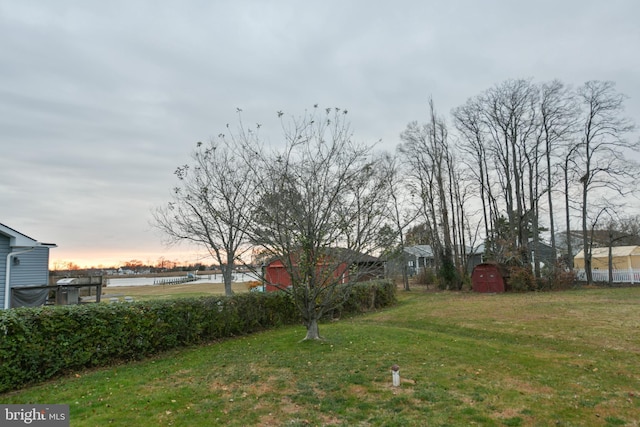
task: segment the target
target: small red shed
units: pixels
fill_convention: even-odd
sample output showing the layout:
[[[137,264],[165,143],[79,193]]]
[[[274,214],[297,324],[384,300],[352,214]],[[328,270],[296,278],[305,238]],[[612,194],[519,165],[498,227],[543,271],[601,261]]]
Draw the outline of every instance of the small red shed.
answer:
[[[276,259],[263,266],[263,273],[266,284],[265,292],[271,292],[286,288],[292,285],[291,277],[281,260]],[[335,266],[323,265],[318,265],[316,273],[320,276],[324,276],[326,281],[327,280],[339,279],[344,284],[348,279],[349,272],[347,270],[346,263],[341,263]],[[325,270],[328,268],[333,268],[332,272]]]
[[[277,259],[270,262],[270,263],[263,267],[263,273],[266,284],[265,291],[267,292],[271,292],[291,286],[291,278],[286,269],[282,261]]]
[[[378,258],[373,256],[359,253],[355,251],[342,248],[327,248],[325,256],[319,258],[316,267],[316,281],[322,286],[339,283],[347,283],[351,281],[361,282],[375,279],[384,276],[384,262]],[[281,259],[275,258],[262,266],[265,285],[265,291],[270,292],[285,289],[292,285],[292,280],[289,272]],[[289,268],[297,269],[296,255],[291,255],[291,264]]]
[[[508,270],[499,264],[495,263],[480,263],[473,270],[471,279],[472,281],[472,287],[475,292],[488,293],[500,293],[508,290],[508,286],[507,282],[508,278]]]

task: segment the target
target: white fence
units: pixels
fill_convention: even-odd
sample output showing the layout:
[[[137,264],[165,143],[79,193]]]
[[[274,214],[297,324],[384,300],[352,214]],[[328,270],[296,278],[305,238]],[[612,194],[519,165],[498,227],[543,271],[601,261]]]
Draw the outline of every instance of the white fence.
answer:
[[[614,283],[623,283],[640,284],[640,269],[627,269],[625,270],[612,270],[612,278]],[[608,282],[609,278],[609,270],[594,270],[592,272],[592,277],[594,282]],[[586,280],[586,272],[582,269],[577,269],[575,272],[578,280]]]

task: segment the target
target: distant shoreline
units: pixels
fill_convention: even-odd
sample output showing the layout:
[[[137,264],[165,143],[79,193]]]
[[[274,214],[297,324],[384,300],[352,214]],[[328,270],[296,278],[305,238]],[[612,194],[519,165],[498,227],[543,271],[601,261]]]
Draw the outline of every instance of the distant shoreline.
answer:
[[[138,278],[150,278],[173,277],[182,277],[194,273],[198,276],[205,276],[222,275],[222,270],[203,270],[201,271],[180,271],[172,272],[152,273],[128,274],[102,275],[106,279],[115,279]],[[234,275],[241,274],[250,274],[249,270],[234,270]]]
[[[188,273],[184,272],[183,274],[163,275],[130,275],[104,276],[103,284],[107,287],[119,287],[142,286],[159,286],[163,285],[172,286],[176,286],[179,284],[163,283],[156,283],[156,280],[161,279],[186,277]],[[207,272],[199,272],[203,274],[196,274],[196,280],[189,281],[186,283],[199,284],[204,283],[219,284],[223,283],[223,278],[221,273],[212,272],[208,275]],[[246,273],[233,273],[233,282],[243,283],[260,280],[256,277]]]

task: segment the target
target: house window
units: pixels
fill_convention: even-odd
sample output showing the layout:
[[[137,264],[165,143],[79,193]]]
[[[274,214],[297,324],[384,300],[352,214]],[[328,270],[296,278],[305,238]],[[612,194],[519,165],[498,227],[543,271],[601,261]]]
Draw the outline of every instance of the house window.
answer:
[[[413,261],[409,261],[408,265],[411,267],[414,267],[414,261],[412,260]]]

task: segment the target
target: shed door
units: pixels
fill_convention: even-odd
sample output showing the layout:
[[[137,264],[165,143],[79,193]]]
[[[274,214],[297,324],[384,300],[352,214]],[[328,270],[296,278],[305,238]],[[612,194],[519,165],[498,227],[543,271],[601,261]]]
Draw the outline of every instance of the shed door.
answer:
[[[479,292],[486,292],[490,293],[499,292],[504,292],[502,284],[502,280],[499,274],[496,269],[492,268],[488,268],[476,267],[479,271],[476,271],[475,279],[476,289]]]

